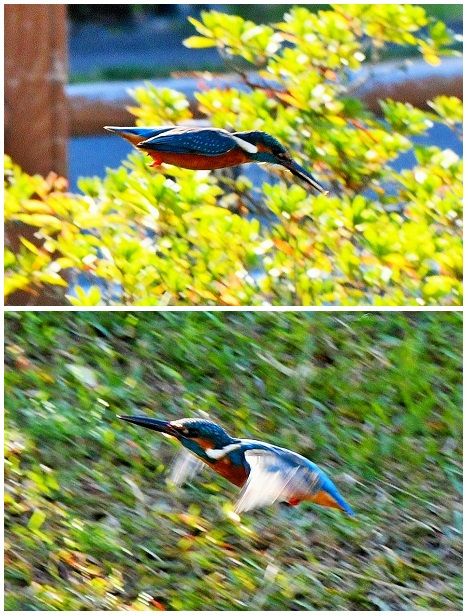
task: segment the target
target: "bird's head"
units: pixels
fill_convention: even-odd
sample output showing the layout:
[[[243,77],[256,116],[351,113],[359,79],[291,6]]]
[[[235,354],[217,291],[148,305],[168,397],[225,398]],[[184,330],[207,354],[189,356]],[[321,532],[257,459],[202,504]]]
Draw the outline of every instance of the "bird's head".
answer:
[[[222,427],[208,420],[197,418],[185,418],[173,421],[159,420],[143,416],[119,416],[119,418],[128,422],[151,429],[176,438],[186,447],[198,455],[202,455],[207,449],[219,449],[236,442]]]
[[[327,194],[328,191],[311,175],[311,173],[294,161],[286,148],[276,139],[270,135],[261,131],[252,131],[250,132],[240,132],[234,133],[234,136],[252,146],[251,152],[244,148],[248,153],[250,159],[254,162],[275,164],[282,165],[292,172],[295,176],[300,178],[312,186],[316,190],[321,193]]]
[[[290,160],[291,158],[286,148],[276,139],[267,133],[260,131],[250,131],[246,132],[240,132],[234,133],[234,136],[241,140],[250,144],[251,148],[246,147],[245,150],[249,152],[249,157],[256,162],[268,162],[274,164],[282,164],[282,160]]]

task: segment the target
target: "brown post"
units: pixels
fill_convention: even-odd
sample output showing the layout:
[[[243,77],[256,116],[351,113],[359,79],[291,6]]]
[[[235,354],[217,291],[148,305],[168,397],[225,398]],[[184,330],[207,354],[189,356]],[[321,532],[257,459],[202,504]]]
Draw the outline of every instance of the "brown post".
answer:
[[[67,166],[68,113],[64,87],[67,79],[67,36],[66,5],[22,4],[6,4],[5,10],[5,150],[26,172],[47,175],[51,170],[66,176]]]
[[[65,94],[65,85],[67,77],[67,38],[66,5],[46,5],[40,4],[20,5],[6,4],[5,10],[5,151],[29,174],[37,173],[46,176],[52,171],[64,176],[67,172],[68,109]],[[54,286],[44,285],[34,294],[24,291],[18,291],[9,296],[7,304],[12,305],[57,305],[66,303],[61,287],[59,294]],[[23,224],[7,221],[5,225],[5,245],[16,248],[21,236],[39,246],[42,240],[35,237],[36,228]]]

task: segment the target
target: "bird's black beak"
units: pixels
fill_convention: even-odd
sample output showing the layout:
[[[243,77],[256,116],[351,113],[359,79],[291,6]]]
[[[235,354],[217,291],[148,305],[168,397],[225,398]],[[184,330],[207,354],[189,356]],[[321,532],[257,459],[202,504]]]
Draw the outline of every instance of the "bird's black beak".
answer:
[[[312,174],[293,160],[292,159],[286,160],[282,159],[280,163],[292,172],[296,177],[300,178],[310,185],[316,190],[321,193],[326,195],[329,191],[326,190],[312,175]]]
[[[169,421],[159,420],[143,416],[118,416],[118,418],[133,424],[137,425],[173,436],[177,436],[179,434]]]

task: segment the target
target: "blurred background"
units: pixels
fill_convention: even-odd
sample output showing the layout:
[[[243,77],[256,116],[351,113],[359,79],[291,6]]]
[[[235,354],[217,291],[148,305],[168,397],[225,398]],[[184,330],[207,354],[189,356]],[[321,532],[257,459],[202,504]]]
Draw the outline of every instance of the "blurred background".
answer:
[[[456,312],[288,313],[10,312],[6,314],[5,606],[7,610],[114,610],[127,609],[176,610],[462,610],[462,316]],[[164,482],[178,447],[155,434],[119,422],[115,415],[141,413],[168,420],[195,415],[206,412],[235,436],[262,439],[300,452],[328,472],[358,515],[353,518],[308,503],[286,511],[274,506],[243,515],[240,525],[228,516],[238,490],[208,469],[186,487],[175,490]]]
[[[205,8],[234,13],[259,23],[279,21],[289,5],[194,5],[190,4],[126,5],[5,5],[6,150],[27,172],[47,175],[51,169],[68,177],[74,191],[78,176],[104,175],[105,167],[117,167],[131,149],[126,142],[103,134],[102,126],[106,124],[133,124],[133,117],[124,109],[131,101],[128,90],[140,85],[142,80],[150,80],[162,87],[172,87],[190,93],[199,86],[200,78],[193,75],[193,71],[228,73],[233,69],[213,48],[193,50],[183,47],[182,40],[195,32],[186,18],[197,15]],[[400,97],[403,101],[418,96],[422,102],[439,94],[461,96],[462,58],[448,58],[439,66],[404,78],[400,71],[389,70],[382,80],[394,95],[395,83],[402,79]],[[427,13],[443,20],[457,33],[462,32],[462,4],[424,4]],[[449,147],[460,154],[461,146],[451,132],[436,124],[421,142]],[[372,105],[383,91],[377,82],[375,92],[367,93]],[[403,60],[395,48],[389,51],[387,61]],[[399,168],[408,163],[408,153],[394,164]],[[306,5],[313,11],[329,5]]]

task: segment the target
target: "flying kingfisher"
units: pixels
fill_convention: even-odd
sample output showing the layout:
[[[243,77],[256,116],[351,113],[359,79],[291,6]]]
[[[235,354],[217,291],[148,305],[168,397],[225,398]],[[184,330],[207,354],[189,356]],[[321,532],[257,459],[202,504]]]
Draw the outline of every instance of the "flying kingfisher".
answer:
[[[259,131],[250,131],[230,133],[224,129],[212,128],[177,127],[173,126],[159,127],[120,127],[104,126],[106,130],[116,133],[129,141],[139,149],[150,155],[153,160],[152,166],[157,168],[162,162],[184,168],[198,170],[213,170],[252,162],[282,165],[314,188],[318,192],[325,194],[329,193],[307,170],[294,161],[284,146],[269,134]]]
[[[142,416],[118,416],[122,420],[157,431],[178,439],[189,452],[176,465],[172,477],[173,481],[179,485],[198,472],[204,463],[229,481],[242,489],[235,507],[235,512],[239,513],[278,502],[296,505],[303,501],[310,501],[320,505],[339,509],[352,516],[354,513],[327,475],[317,465],[295,452],[261,441],[233,438],[220,426],[206,419],[186,418],[173,421],[164,421]]]

